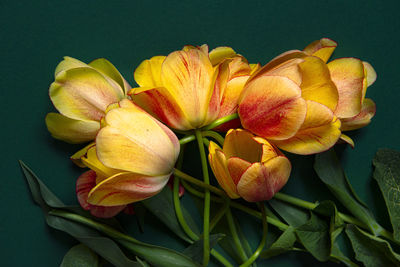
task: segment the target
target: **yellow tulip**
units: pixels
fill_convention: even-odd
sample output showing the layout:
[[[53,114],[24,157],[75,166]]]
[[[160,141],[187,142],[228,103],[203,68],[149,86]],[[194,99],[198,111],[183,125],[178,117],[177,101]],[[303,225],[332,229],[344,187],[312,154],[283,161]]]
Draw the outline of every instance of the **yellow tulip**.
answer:
[[[109,110],[105,117],[103,125],[96,138],[96,145],[88,149],[86,156],[82,157],[82,162],[96,173],[95,185],[88,194],[87,201],[90,205],[103,206],[120,206],[139,201],[157,194],[167,184],[180,150],[179,142],[174,133],[143,110],[135,105],[128,99],[120,101],[118,107]]]
[[[232,129],[227,133],[222,150],[215,142],[210,142],[209,149],[209,161],[214,174],[219,184],[226,192],[230,198],[237,198],[241,197],[247,201],[254,202],[268,200],[285,185],[289,177],[291,169],[291,165],[288,159],[276,148],[263,138],[255,136],[248,131],[239,129],[235,130]]]
[[[89,141],[94,139],[100,127],[100,119],[104,117],[106,108],[111,104],[119,101],[126,97],[126,92],[130,89],[129,85],[114,66],[110,62],[105,59],[98,59],[86,64],[76,59],[69,57],[65,57],[63,61],[57,66],[55,73],[55,80],[51,85],[49,91],[50,97],[55,107],[60,113],[49,113],[46,117],[46,125],[53,137],[71,143],[80,143]]]

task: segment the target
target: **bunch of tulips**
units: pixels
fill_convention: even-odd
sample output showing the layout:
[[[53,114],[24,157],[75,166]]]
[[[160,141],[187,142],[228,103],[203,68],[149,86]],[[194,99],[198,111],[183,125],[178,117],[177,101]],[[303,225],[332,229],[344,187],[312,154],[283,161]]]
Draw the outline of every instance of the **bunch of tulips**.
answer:
[[[179,178],[204,186],[204,249],[208,249],[208,241],[211,191],[216,189],[210,185],[209,165],[222,191],[218,189],[228,199],[241,198],[249,202],[259,202],[271,199],[287,182],[291,171],[291,163],[282,151],[303,155],[316,154],[327,150],[340,141],[354,146],[353,140],[343,132],[365,127],[375,114],[375,104],[371,99],[365,98],[367,87],[376,81],[376,73],[370,64],[355,58],[340,58],[328,62],[337,45],[334,41],[324,38],[310,44],[303,50],[292,50],[283,53],[264,65],[249,63],[244,56],[237,54],[231,47],[218,47],[210,51],[207,45],[187,46],[166,56],[155,56],[142,62],[133,73],[137,87],[132,88],[113,65],[105,59],[97,59],[88,64],[67,56],[60,62],[55,71],[55,80],[50,87],[50,97],[58,113],[49,113],[46,117],[46,124],[53,137],[71,143],[89,143],[70,158],[79,166],[90,168],[77,179],[76,190],[80,205],[97,217],[110,218],[124,210],[130,210],[131,204],[151,197],[160,192],[172,177],[179,183]],[[186,144],[197,140],[204,180],[198,180],[183,172],[176,164]],[[203,264],[207,264],[209,255],[206,250]]]

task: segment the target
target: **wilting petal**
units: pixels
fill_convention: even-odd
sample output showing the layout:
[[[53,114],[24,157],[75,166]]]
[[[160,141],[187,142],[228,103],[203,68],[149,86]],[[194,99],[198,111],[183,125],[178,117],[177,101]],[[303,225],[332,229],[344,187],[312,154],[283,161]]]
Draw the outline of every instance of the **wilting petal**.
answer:
[[[348,136],[342,133],[340,136],[340,138],[338,142],[339,144],[339,141],[349,144],[353,149],[355,145],[353,140]]]
[[[160,127],[159,123],[147,113],[128,100],[124,100],[120,102],[121,108],[111,109],[105,118],[107,126],[101,129],[96,138],[97,154],[101,162],[108,167],[153,176],[163,175],[171,172],[176,160],[176,156],[179,152],[179,146],[175,147],[177,142],[171,142],[171,136],[173,136],[169,129]]]
[[[280,148],[289,152],[304,155],[318,153],[326,150],[333,146],[337,141],[341,134],[340,127],[341,124],[339,119],[334,116],[332,111],[325,106],[316,102],[308,100],[307,103],[307,113],[306,118],[302,126],[296,134],[295,136],[286,140],[274,141],[274,143]]]
[[[314,56],[315,56],[321,59],[326,63],[334,51],[337,46],[336,42],[330,39],[326,38],[321,39],[313,42],[306,47],[303,51],[308,54]]]
[[[151,197],[161,191],[168,181],[170,174],[158,176],[148,176],[132,173],[119,173],[107,179],[96,185],[90,192],[88,198],[88,203],[93,205],[108,206],[124,205]]]
[[[107,207],[91,205],[87,201],[90,190],[96,186],[96,173],[91,170],[82,174],[77,180],[76,186],[76,190],[78,201],[82,208],[86,210],[90,210],[91,214],[97,217],[104,218],[108,218],[113,217],[125,208],[125,205],[119,206],[115,206]]]
[[[166,57],[164,56],[155,56],[148,60],[144,60],[136,69],[134,73],[134,78],[137,84],[142,87],[149,87],[153,88],[162,86],[161,77],[161,66],[164,61]]]
[[[370,63],[364,61],[362,62],[364,67],[365,76],[367,80],[367,85],[368,87],[373,84],[376,80],[377,79],[377,75],[374,69],[371,65]]]
[[[331,61],[332,62],[328,63],[328,67],[330,71],[331,77],[336,86],[338,90],[339,96],[338,105],[334,114],[340,118],[347,118],[352,117],[358,114],[361,110],[363,93],[364,68],[361,60],[353,58],[342,58]]]
[[[215,143],[211,141],[209,145],[209,159],[210,165],[220,186],[223,188],[230,198],[239,198],[239,195],[237,194],[236,185],[231,177],[227,168],[225,156],[219,147]]]
[[[211,63],[214,66],[220,63],[225,59],[233,57],[237,54],[236,53],[232,48],[228,47],[218,47],[210,51],[209,56]]]
[[[328,68],[324,62],[320,59],[316,57],[309,56],[304,58],[304,62],[300,63],[299,68],[300,66],[302,77],[302,81],[301,85],[302,93],[302,97],[307,100],[312,100],[322,104],[335,111],[338,101],[339,96],[338,91],[335,85],[332,81],[330,77],[330,73]]]
[[[96,121],[90,120],[78,120],[72,119],[57,113],[48,113],[45,119],[47,128],[53,137],[70,143],[82,143],[87,142],[94,139],[96,135],[100,128],[100,123]]]
[[[96,145],[95,144],[93,141],[92,143],[91,143],[78,151],[71,156],[70,158],[73,163],[82,168],[88,167],[81,161],[81,158],[85,156],[90,148]]]
[[[264,138],[274,140],[280,140],[290,138],[295,134],[302,124],[305,118],[306,112],[306,105],[305,101],[301,96],[301,90],[294,82],[287,78],[276,76],[261,76],[247,84],[240,98],[238,111],[243,127]]]
[[[362,108],[360,113],[352,118],[342,119],[342,125],[341,127],[342,131],[348,131],[358,129],[363,127],[369,124],[376,111],[376,106],[374,102],[370,99],[366,98],[363,102]]]
[[[106,59],[102,58],[100,58],[93,61],[88,64],[89,66],[94,68],[104,74],[106,78],[110,78],[111,78],[111,82],[109,79],[108,80],[111,84],[114,80],[123,90],[126,95],[131,88],[131,87],[116,68],[111,62]]]
[[[161,70],[161,80],[164,86],[175,100],[184,113],[187,120],[194,129],[202,126],[215,119],[218,113],[212,118],[208,118],[207,113],[210,100],[213,94],[214,86],[214,70],[208,56],[199,49],[190,49],[186,51],[177,51],[170,54],[163,62]]]
[[[179,105],[166,89],[161,87],[149,90],[144,90],[141,92],[137,93],[136,89],[134,94],[131,95],[133,101],[149,113],[168,125],[173,128],[181,130],[185,130],[192,129],[191,125],[187,121],[183,112]]]
[[[237,157],[252,163],[260,161],[263,151],[262,144],[258,142],[254,139],[254,135],[247,131],[239,129],[235,130],[229,130],[226,136],[223,148],[224,155],[225,153],[226,158]]]
[[[108,105],[120,101],[124,96],[122,90],[119,86],[115,87],[107,81],[102,74],[91,68],[73,68],[59,73],[49,89],[50,97],[55,107],[64,115],[73,119],[82,120],[95,120],[100,121]]]
[[[275,193],[279,191],[286,183],[290,175],[291,167],[289,160],[285,157],[280,156],[270,160],[263,164],[261,163],[254,163],[245,171],[237,185],[238,194],[247,201],[252,202],[256,202],[271,199]]]

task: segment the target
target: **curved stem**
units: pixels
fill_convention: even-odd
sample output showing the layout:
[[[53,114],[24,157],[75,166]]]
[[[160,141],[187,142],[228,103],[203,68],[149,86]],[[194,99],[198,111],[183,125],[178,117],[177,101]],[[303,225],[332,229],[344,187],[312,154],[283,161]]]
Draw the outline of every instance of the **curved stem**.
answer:
[[[214,139],[222,146],[223,146],[224,142],[224,138],[218,133],[214,131],[203,131],[202,134],[202,136],[206,137],[210,137]]]
[[[230,209],[228,209],[226,213],[227,221],[228,221],[228,225],[234,241],[236,247],[239,254],[240,259],[244,262],[246,262],[248,259],[246,254],[242,245],[236,229],[235,223]]]
[[[205,183],[183,172],[177,169],[173,169],[173,174],[188,182],[198,186],[202,188],[206,189],[218,195],[222,196],[226,196],[226,194],[221,190],[216,187],[213,186]]]
[[[209,234],[210,212],[210,191],[207,189],[205,189],[204,205],[203,220],[203,266],[207,266],[209,261],[210,244],[209,243]],[[195,131],[196,138],[198,142],[198,146],[200,154],[202,168],[203,176],[204,183],[209,185],[209,181],[208,166],[207,160],[204,147],[203,138],[199,129]]]
[[[266,243],[266,239],[268,230],[267,218],[264,204],[261,202],[259,202],[258,205],[260,207],[262,215],[263,235],[260,243],[258,247],[251,257],[244,263],[241,265],[239,266],[242,267],[247,267],[249,266],[258,258]]]
[[[218,119],[213,122],[210,124],[202,128],[203,131],[211,130],[212,129],[218,127],[218,126],[223,124],[229,121],[239,118],[238,114],[236,113],[229,115]]]
[[[193,135],[186,135],[186,136],[180,139],[179,140],[180,145],[183,145],[195,140],[195,136]]]

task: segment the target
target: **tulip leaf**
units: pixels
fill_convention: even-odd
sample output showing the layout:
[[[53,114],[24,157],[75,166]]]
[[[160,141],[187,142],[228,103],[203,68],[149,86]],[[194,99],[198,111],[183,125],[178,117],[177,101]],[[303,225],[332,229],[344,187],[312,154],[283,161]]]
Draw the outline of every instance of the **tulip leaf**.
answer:
[[[302,225],[308,221],[309,219],[309,214],[308,212],[304,210],[284,202],[274,199],[272,199],[268,201],[268,202],[275,211],[290,225],[294,227],[297,227]]]
[[[356,259],[361,262],[367,267],[375,267],[380,266],[384,267],[389,266],[400,266],[400,255],[395,253],[388,242],[384,240],[370,234],[364,231],[353,225],[348,225],[345,231],[351,242],[352,246],[354,250]]]
[[[100,266],[99,258],[96,253],[94,253],[91,249],[86,246],[82,244],[80,244],[71,248],[64,257],[60,267],[96,267]]]
[[[393,235],[396,241],[400,241],[400,152],[388,149],[379,149],[373,161],[375,168],[373,175],[374,179],[377,181],[387,206],[394,234]]]
[[[294,246],[295,240],[296,242],[295,228],[291,226],[289,226],[289,228],[285,230],[271,246],[260,254],[260,257],[265,258],[267,259],[292,250]]]
[[[342,253],[338,245],[337,246],[336,242],[332,248],[331,259],[333,261],[340,262],[344,264],[349,267],[358,267],[358,265],[352,261]]]
[[[162,222],[174,233],[179,237],[187,242],[191,242],[191,240],[182,229],[176,215],[173,200],[173,193],[171,189],[166,186],[161,192],[154,196],[150,198],[143,201],[142,202],[145,207]],[[199,235],[199,231],[194,221],[190,215],[184,207],[181,207],[183,215],[190,228],[197,234]]]
[[[115,266],[128,267],[139,267],[144,265],[127,257],[115,241],[108,237],[103,236],[100,232],[80,223],[57,216],[53,215],[55,211],[61,211],[68,214],[77,214],[63,204],[23,162],[20,163],[35,202],[40,205],[43,211],[48,225],[53,228],[66,232],[91,249]],[[167,267],[172,266],[200,266],[188,257],[180,253],[167,248],[147,244],[138,241],[134,243],[118,239],[118,243],[122,245],[147,261],[153,266],[163,266]],[[88,215],[87,220],[96,221],[92,216]]]
[[[378,234],[383,228],[377,223],[372,214],[364,204],[359,200],[346,177],[333,149],[324,152],[316,155],[315,159],[314,168],[321,180],[342,204],[356,217],[368,226],[368,227],[374,234]]]
[[[185,249],[182,253],[189,257],[193,260],[199,263],[201,263],[203,259],[203,251],[204,245],[203,247],[204,239],[202,238],[199,239]],[[225,235],[223,234],[213,234],[209,236],[210,249],[214,247],[219,241],[225,237]]]

